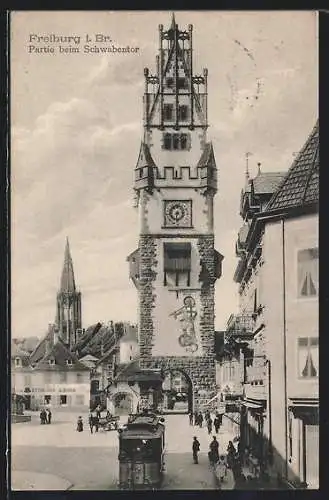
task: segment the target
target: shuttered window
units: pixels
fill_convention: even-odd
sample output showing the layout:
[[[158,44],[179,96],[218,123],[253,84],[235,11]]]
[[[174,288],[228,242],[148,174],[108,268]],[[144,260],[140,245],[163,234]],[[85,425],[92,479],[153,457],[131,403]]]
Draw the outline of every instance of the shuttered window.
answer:
[[[173,272],[177,271],[182,272],[191,271],[191,243],[164,243],[164,270],[168,272]]]

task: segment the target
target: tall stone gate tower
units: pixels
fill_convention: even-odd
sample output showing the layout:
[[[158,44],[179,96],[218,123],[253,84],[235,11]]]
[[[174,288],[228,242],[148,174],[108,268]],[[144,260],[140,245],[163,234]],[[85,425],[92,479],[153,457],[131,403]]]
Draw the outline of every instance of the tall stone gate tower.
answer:
[[[139,299],[139,336],[141,368],[169,370],[179,369],[192,380],[194,408],[198,407],[212,396],[215,390],[214,333],[214,288],[216,279],[221,276],[221,262],[223,258],[214,248],[214,224],[213,201],[217,188],[217,170],[212,144],[207,141],[207,82],[208,72],[205,68],[201,76],[193,73],[192,25],[188,25],[188,31],[180,30],[173,15],[171,26],[167,31],[159,25],[159,53],[156,57],[156,70],[154,75],[145,67],[144,118],[144,134],[135,171],[134,187],[138,203],[140,236],[138,249],[128,257],[131,278],[138,289]]]

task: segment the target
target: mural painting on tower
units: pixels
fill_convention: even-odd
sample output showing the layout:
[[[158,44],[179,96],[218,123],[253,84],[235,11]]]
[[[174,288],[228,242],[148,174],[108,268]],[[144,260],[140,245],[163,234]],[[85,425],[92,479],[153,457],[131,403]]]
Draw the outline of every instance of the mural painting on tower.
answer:
[[[189,295],[184,297],[183,301],[184,305],[169,315],[174,317],[174,319],[179,321],[180,325],[180,329],[182,333],[178,338],[178,343],[185,349],[187,353],[192,354],[197,351],[198,351],[200,343],[196,335],[195,324],[195,320],[198,314],[195,307],[195,299]]]

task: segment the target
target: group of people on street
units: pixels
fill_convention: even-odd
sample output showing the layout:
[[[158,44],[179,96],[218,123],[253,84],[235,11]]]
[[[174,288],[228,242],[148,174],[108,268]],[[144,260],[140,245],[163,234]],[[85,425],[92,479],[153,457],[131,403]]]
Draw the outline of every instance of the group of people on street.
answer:
[[[213,438],[209,445],[208,458],[211,465],[216,468],[217,476],[222,483],[227,474],[227,470],[231,469],[233,474],[235,483],[238,483],[242,477],[242,464],[241,447],[239,441],[237,449],[235,447],[232,441],[229,441],[227,448],[227,454],[219,453],[219,443],[216,436],[213,436]],[[217,435],[222,423],[222,414],[216,413],[214,419],[212,419],[209,411],[205,411],[204,419],[201,411],[194,414],[194,424],[202,428],[203,419],[207,425],[208,434],[212,434],[213,425]],[[196,436],[194,436],[192,446],[193,460],[195,464],[198,464],[198,454],[200,450],[200,443]],[[193,421],[190,415],[190,424],[193,425]]]
[[[52,414],[50,409],[48,408],[42,408],[41,412],[40,413],[40,422],[42,425],[47,424],[51,424]]]
[[[93,434],[95,428],[95,432],[98,432],[99,428],[99,423],[101,416],[101,408],[99,404],[94,410],[90,412],[88,420],[90,430],[91,434]],[[83,420],[81,416],[79,416],[77,422],[77,426],[76,430],[79,432],[82,432],[84,427]],[[108,409],[106,416],[107,419],[110,419],[112,416]]]
[[[213,426],[217,435],[222,424],[222,414],[221,414],[217,412],[215,416],[214,420],[212,420],[209,410],[208,409],[205,413],[204,418],[202,412],[195,412],[194,415],[191,411],[189,414],[189,419],[190,425],[199,426],[201,429],[203,425],[203,421],[205,421],[208,430],[208,434],[212,433]]]

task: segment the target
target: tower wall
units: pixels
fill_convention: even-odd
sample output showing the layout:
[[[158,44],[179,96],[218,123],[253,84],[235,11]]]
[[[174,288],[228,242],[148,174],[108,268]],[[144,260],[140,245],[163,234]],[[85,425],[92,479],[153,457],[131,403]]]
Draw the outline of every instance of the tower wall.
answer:
[[[139,338],[141,367],[168,370],[181,370],[192,382],[194,409],[216,394],[214,350],[214,288],[222,258],[214,248],[213,199],[217,189],[217,170],[211,143],[207,143],[207,70],[203,70],[203,76],[192,74],[192,26],[188,26],[188,31],[180,31],[173,20],[170,30],[166,31],[159,25],[160,44],[156,75],[152,75],[145,68],[144,119],[144,136],[135,172],[135,189],[138,195],[140,233],[138,250],[129,257],[131,265],[131,276],[138,289],[139,299]]]

